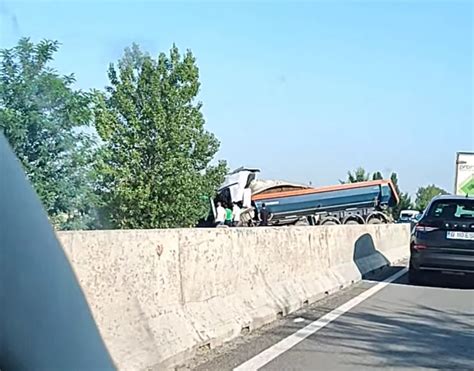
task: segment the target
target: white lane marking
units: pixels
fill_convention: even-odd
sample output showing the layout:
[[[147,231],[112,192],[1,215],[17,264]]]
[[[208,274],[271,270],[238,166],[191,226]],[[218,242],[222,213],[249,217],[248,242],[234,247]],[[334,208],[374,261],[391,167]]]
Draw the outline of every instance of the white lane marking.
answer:
[[[307,320],[301,317],[297,317],[299,318],[296,318],[292,321],[295,323],[299,323],[304,322]]]
[[[339,317],[378,292],[394,281],[399,278],[407,272],[407,267],[401,270],[379,283],[330,312],[284,339],[250,359],[234,369],[234,371],[254,371],[264,366],[308,337],[320,330]]]

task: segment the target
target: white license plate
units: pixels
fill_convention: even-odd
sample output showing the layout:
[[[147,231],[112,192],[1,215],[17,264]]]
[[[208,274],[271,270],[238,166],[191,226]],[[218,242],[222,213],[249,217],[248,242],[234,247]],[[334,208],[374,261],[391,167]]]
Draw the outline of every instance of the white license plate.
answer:
[[[470,232],[454,231],[448,231],[447,234],[447,239],[466,240],[474,240],[474,232]]]

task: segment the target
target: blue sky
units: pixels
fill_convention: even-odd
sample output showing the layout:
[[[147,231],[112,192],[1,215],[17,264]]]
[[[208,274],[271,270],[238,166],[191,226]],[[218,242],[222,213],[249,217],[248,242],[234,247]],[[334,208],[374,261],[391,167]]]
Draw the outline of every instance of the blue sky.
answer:
[[[242,165],[260,167],[265,178],[280,178],[322,185],[335,184],[350,169],[362,166],[371,171],[398,171],[401,188],[413,194],[418,186],[434,183],[453,191],[455,151],[474,150],[473,93],[473,3],[469,1],[367,2],[344,1],[324,2],[244,1],[240,2],[82,1],[45,1],[25,2],[0,0],[0,47],[12,47],[21,36],[29,36],[35,41],[45,38],[59,40],[62,44],[54,65],[62,73],[75,73],[78,88],[101,88],[107,84],[106,70],[108,63],[117,60],[126,46],[136,42],[153,55],[168,50],[174,41],[181,49],[190,48],[196,56],[201,73],[201,95],[208,127],[222,141],[219,157],[227,160],[232,168]]]

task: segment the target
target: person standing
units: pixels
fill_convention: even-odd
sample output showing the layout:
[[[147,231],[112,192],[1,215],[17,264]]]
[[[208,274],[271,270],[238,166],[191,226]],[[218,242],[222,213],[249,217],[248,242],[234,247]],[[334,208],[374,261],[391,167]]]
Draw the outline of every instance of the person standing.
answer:
[[[241,225],[241,210],[237,203],[234,202],[232,211],[233,223],[234,227],[240,227]]]
[[[269,212],[267,208],[265,203],[262,203],[262,207],[261,208],[259,218],[260,216],[260,226],[268,226],[268,222],[270,213]]]
[[[217,205],[216,213],[216,217],[215,222],[216,222],[216,226],[219,226],[224,225],[226,217],[226,211],[222,205],[221,202],[218,202]]]

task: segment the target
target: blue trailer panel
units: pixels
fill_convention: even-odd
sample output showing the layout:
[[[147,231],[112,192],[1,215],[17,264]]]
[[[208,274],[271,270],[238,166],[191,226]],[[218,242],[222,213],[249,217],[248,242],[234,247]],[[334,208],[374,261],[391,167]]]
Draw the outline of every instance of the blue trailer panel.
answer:
[[[366,219],[372,213],[376,211],[381,211],[391,206],[397,205],[398,197],[391,182],[387,181],[374,181],[372,182],[362,182],[357,184],[299,190],[287,192],[277,192],[255,195],[254,200],[255,206],[258,212],[264,203],[271,214],[273,223],[278,223],[279,220],[304,216],[325,214],[328,216],[336,217],[339,221],[352,214],[357,214]]]

